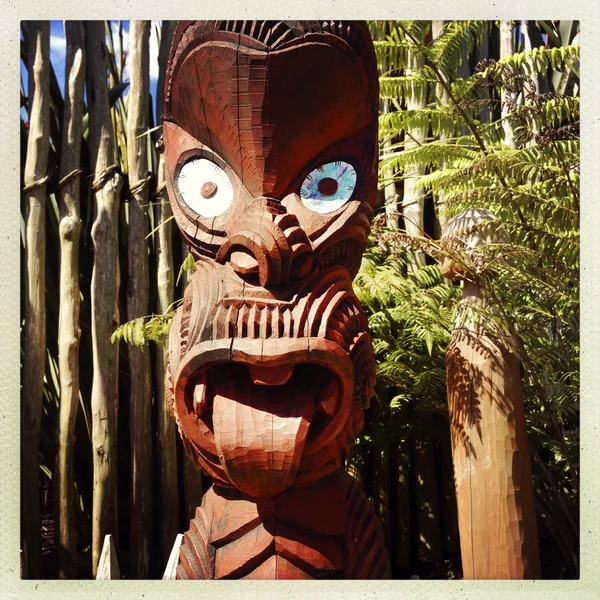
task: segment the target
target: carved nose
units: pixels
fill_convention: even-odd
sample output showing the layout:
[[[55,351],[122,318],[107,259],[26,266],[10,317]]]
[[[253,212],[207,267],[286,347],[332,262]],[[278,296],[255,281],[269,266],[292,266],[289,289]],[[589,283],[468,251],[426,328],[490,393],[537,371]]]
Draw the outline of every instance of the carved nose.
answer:
[[[230,237],[217,253],[216,260],[221,263],[229,262],[238,275],[245,277],[249,275],[256,275],[262,287],[273,287],[285,284],[291,279],[303,277],[311,270],[313,258],[310,241],[294,215],[286,213],[279,202],[266,198],[256,200],[248,206],[242,221],[238,222],[239,227],[235,227],[239,232]]]

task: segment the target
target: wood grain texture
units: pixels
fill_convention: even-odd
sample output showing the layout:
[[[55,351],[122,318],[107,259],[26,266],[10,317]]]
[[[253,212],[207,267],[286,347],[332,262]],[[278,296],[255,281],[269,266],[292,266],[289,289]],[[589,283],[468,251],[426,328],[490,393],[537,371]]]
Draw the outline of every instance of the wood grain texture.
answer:
[[[175,31],[167,75],[164,133],[166,181],[175,220],[196,259],[196,266],[171,329],[167,379],[173,414],[188,453],[214,482],[183,541],[179,578],[292,578],[389,576],[380,527],[369,504],[339,467],[362,426],[374,385],[374,359],[367,319],[352,289],[352,279],[360,266],[376,198],[377,118],[378,89],[374,52],[365,23],[224,22],[181,22]],[[335,174],[339,164],[355,175],[352,184],[321,175],[318,192],[328,199],[349,190],[334,209],[306,202],[306,184],[328,168]],[[335,507],[345,507],[335,520],[337,529],[328,531]],[[201,173],[200,165],[208,165],[208,175],[184,181],[192,173]]]
[[[157,407],[157,418],[158,440],[157,449],[159,469],[159,498],[158,509],[160,528],[160,543],[163,561],[167,561],[173,540],[178,533],[180,516],[179,505],[178,471],[176,445],[177,433],[175,423],[171,417],[165,390],[165,378],[168,355],[166,345],[157,345],[155,364],[155,400]],[[166,188],[162,137],[156,144],[159,150],[156,204],[154,208],[154,219],[157,229],[154,235],[157,277],[156,314],[165,314],[171,309],[174,298],[174,271],[172,214]],[[174,25],[173,21],[162,21],[158,60],[159,68],[156,104],[157,122],[161,123],[164,113],[164,80]]]
[[[446,357],[449,410],[463,572],[466,579],[535,579],[540,577],[540,568],[531,465],[529,456],[519,361],[494,329],[491,320],[476,322],[468,316],[452,334]],[[487,241],[499,241],[504,234],[494,223],[495,217],[488,211],[474,209],[457,215],[446,224],[445,236],[455,235],[462,238],[470,250]],[[481,306],[485,299],[476,283],[465,283],[463,297],[464,303]],[[462,268],[449,262],[445,269],[455,278],[462,277]],[[474,227],[480,220],[488,223]]]
[[[81,332],[79,324],[80,300],[79,273],[80,208],[80,176],[75,174],[80,168],[85,72],[85,44],[83,24],[77,21],[67,21],[65,25],[66,44],[65,95],[60,179],[64,182],[59,191],[59,202],[61,214],[59,229],[61,250],[60,273],[60,303],[59,316],[58,359],[60,382],[60,409],[55,487],[55,498],[61,499],[55,506],[57,529],[59,578],[75,578],[77,573],[76,552],[76,533],[73,472],[73,455],[75,443],[75,428],[79,399],[79,343]]]
[[[117,533],[117,480],[118,344],[111,344],[110,337],[120,323],[118,300],[120,281],[118,251],[118,219],[122,179],[117,171],[106,76],[107,70],[107,57],[103,22],[85,22],[86,54],[88,58],[86,87],[88,104],[90,108],[90,157],[94,175],[92,189],[95,198],[96,214],[91,233],[95,257],[91,286],[93,375],[91,399],[92,415],[92,437],[94,464],[94,476],[92,520],[92,564],[94,577],[105,535]]]
[[[372,507],[351,477],[340,468],[329,476],[306,488],[292,487],[274,498],[257,500],[233,490],[214,487],[210,489],[184,537],[177,574],[179,579],[287,579],[344,578],[348,579],[389,578],[389,569],[380,526]],[[315,503],[319,503],[320,510],[314,510]]]
[[[39,578],[41,574],[41,551],[39,487],[39,445],[41,425],[46,339],[45,265],[46,255],[46,184],[50,137],[50,97],[49,22],[33,22],[29,33],[28,64],[28,106],[29,128],[24,176],[24,202],[26,207],[24,272],[25,304],[23,371],[21,402],[21,474],[22,526],[23,576],[27,578]]]
[[[129,320],[146,316],[149,311],[148,297],[149,293],[148,244],[146,237],[149,229],[148,218],[148,163],[147,146],[149,82],[149,47],[150,21],[130,21],[130,89],[128,97],[127,150],[129,170],[129,193],[128,264],[127,315]],[[152,525],[153,467],[152,399],[150,353],[148,345],[144,344],[141,348],[131,343],[128,348],[131,385],[130,389],[131,455],[132,467],[131,568],[136,578],[148,578],[149,567]]]

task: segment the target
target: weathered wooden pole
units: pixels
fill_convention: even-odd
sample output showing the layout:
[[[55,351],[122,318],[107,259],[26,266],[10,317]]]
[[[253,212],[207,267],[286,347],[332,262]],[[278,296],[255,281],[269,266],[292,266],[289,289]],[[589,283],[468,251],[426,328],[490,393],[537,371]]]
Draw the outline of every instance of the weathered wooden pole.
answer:
[[[118,295],[120,281],[118,254],[118,218],[122,180],[116,164],[107,85],[107,53],[104,41],[104,24],[98,20],[84,23],[86,40],[87,68],[87,97],[90,114],[89,142],[93,177],[92,189],[96,199],[96,216],[91,232],[94,248],[94,263],[91,286],[93,376],[91,400],[92,408],[92,435],[94,470],[92,529],[92,568],[95,577],[105,534],[117,535],[117,444],[118,376],[118,344],[111,344],[110,337],[119,324]]]
[[[59,198],[61,214],[59,229],[61,253],[60,272],[60,296],[58,354],[60,385],[60,409],[57,458],[57,468],[55,478],[55,504],[59,573],[60,578],[75,578],[77,573],[73,467],[73,454],[75,442],[75,428],[79,397],[79,371],[78,352],[81,331],[79,325],[80,295],[79,282],[80,194],[80,157],[83,111],[83,97],[85,78],[85,44],[83,23],[79,21],[67,21],[65,25],[66,43],[65,96]]]
[[[165,378],[167,358],[166,348],[159,345],[156,350],[155,374],[156,388],[158,452],[159,494],[160,502],[157,513],[160,523],[160,534],[163,562],[167,560],[174,541],[179,531],[179,500],[176,443],[176,425],[171,417],[165,393]],[[155,236],[155,243],[157,266],[157,295],[156,309],[158,314],[163,314],[171,307],[174,297],[174,275],[171,210],[166,189],[164,166],[164,155],[160,151],[158,166],[157,195],[154,216],[157,229]],[[157,123],[161,124],[164,114],[164,82],[169,50],[175,22],[163,20],[158,58],[159,68],[159,75],[157,87]]]
[[[130,198],[129,207],[128,256],[129,271],[127,301],[128,320],[148,315],[149,272],[148,267],[148,247],[146,238],[148,231],[148,168],[147,141],[144,135],[148,129],[149,61],[149,43],[150,21],[130,21],[130,90],[128,98],[127,150],[129,169]],[[130,404],[132,485],[130,562],[133,576],[140,579],[148,577],[152,528],[152,406],[150,353],[147,344],[140,348],[129,344],[130,386]]]
[[[29,129],[24,178],[24,192],[26,209],[25,280],[25,312],[21,412],[21,515],[23,562],[23,578],[39,578],[41,574],[41,554],[39,480],[39,445],[45,364],[46,340],[45,271],[46,244],[45,240],[46,188],[50,126],[50,106],[49,75],[50,69],[49,22],[34,22],[30,29],[28,60]]]
[[[425,437],[420,439],[414,437],[412,455],[413,463],[417,510],[417,520],[416,525],[418,533],[417,553],[419,562],[429,564],[436,564],[442,560],[442,540],[440,518],[439,493],[435,465],[433,441]],[[415,406],[413,410],[413,417],[422,424],[423,430],[431,430],[431,414],[424,411]]]
[[[494,327],[493,322],[478,310],[485,306],[485,299],[477,281],[464,281],[463,302],[472,306],[453,332],[447,352],[447,385],[463,571],[465,579],[530,579],[540,577],[540,569],[531,466],[528,448],[519,361]],[[496,217],[487,210],[470,209],[451,219],[446,225],[444,238],[461,237],[469,251],[484,243],[506,241],[493,221]],[[459,279],[465,278],[465,269],[452,259],[446,259],[442,267],[444,276]],[[480,313],[478,319],[472,318],[476,311]]]

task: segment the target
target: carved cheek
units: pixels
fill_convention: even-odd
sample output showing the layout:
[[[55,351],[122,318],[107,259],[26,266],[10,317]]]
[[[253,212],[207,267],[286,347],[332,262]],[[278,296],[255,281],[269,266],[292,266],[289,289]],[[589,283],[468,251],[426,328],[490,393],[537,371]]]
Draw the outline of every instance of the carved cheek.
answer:
[[[281,203],[285,208],[287,212],[295,215],[306,234],[310,238],[327,228],[330,224],[338,219],[341,214],[345,213],[348,208],[346,205],[331,213],[318,213],[311,210],[302,203],[299,194],[293,193],[284,197]]]

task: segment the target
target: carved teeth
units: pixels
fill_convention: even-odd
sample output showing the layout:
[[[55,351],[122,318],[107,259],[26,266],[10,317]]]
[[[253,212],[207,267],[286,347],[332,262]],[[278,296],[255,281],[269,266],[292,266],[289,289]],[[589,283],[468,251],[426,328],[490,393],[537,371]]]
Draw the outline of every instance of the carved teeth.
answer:
[[[335,413],[337,407],[338,389],[338,385],[332,377],[327,386],[322,393],[322,399],[318,405],[318,410],[326,414],[327,416],[332,417]]]
[[[193,407],[195,414],[199,417],[201,417],[203,412],[205,409],[207,401],[206,400],[207,393],[206,388],[206,374],[202,373],[198,380],[194,390],[193,397]]]
[[[318,409],[323,412],[328,416],[331,417],[334,415],[336,404],[336,395],[329,395],[319,403]]]

